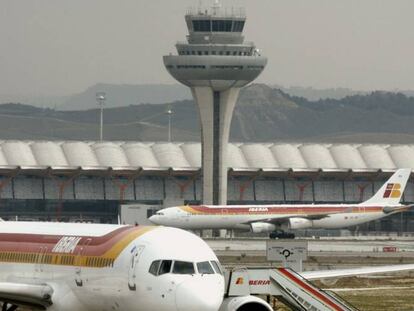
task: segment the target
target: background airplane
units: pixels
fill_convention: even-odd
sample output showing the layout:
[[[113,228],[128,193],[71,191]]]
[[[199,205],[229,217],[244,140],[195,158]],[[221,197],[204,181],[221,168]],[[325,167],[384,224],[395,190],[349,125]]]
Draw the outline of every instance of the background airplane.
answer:
[[[306,204],[301,205],[295,204],[274,205],[210,206],[183,206],[167,208],[159,211],[149,219],[152,223],[193,230],[212,229],[225,229],[250,230],[255,233],[271,233],[270,237],[294,237],[293,233],[288,235],[278,230],[295,229],[308,229],[312,228],[331,229],[343,228],[358,225],[394,214],[408,210],[411,206],[406,206],[399,203],[411,173],[411,169],[398,169],[390,178],[377,192],[371,199],[359,204]]]

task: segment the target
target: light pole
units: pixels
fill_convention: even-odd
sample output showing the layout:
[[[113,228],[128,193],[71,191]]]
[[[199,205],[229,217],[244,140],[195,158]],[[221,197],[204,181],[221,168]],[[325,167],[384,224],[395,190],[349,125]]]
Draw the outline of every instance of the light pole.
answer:
[[[171,142],[172,135],[171,134],[171,120],[173,112],[171,109],[168,109],[165,113],[167,114],[168,118],[168,142]]]
[[[100,140],[102,143],[103,139],[103,111],[105,103],[106,98],[105,96],[105,92],[100,92],[96,93],[96,99],[100,108]]]

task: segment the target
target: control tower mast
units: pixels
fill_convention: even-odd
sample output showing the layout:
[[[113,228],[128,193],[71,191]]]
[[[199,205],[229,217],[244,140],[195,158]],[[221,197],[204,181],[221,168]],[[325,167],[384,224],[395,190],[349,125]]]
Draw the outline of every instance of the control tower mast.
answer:
[[[203,203],[218,205],[227,203],[227,171],[226,154],[233,111],[241,88],[257,78],[266,66],[267,58],[260,55],[259,51],[252,42],[245,42],[243,34],[246,18],[243,9],[227,8],[222,8],[219,1],[215,0],[212,8],[200,9],[190,9],[185,17],[189,33],[187,37],[187,42],[177,42],[176,47],[178,55],[172,55],[164,56],[164,64],[171,75],[181,83],[190,87],[194,98],[198,106],[201,124],[202,140],[203,195]]]

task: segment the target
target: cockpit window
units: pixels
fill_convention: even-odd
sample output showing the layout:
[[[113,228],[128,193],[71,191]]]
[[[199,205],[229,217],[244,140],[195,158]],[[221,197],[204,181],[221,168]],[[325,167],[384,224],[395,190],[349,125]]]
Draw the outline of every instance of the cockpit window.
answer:
[[[175,274],[195,274],[194,264],[192,262],[176,261],[174,263],[173,271],[171,271]]]
[[[217,261],[211,261],[211,263],[216,273],[224,275],[223,274],[223,273],[222,269],[220,265]]]
[[[150,273],[156,276],[158,275],[158,271],[161,263],[161,260],[157,260],[153,262],[152,263],[149,269],[149,273]]]
[[[191,275],[196,274],[195,264],[192,262],[179,261],[167,260],[156,260],[151,263],[149,269],[149,273],[155,276],[171,273],[184,275],[185,274]],[[222,269],[220,265],[217,261],[205,261],[196,263],[197,269],[198,274],[223,274]]]
[[[208,261],[204,261],[206,262],[201,262],[197,263],[197,265],[198,273],[203,274],[214,274],[215,272],[212,267]]]
[[[163,216],[164,216],[164,213],[162,212],[157,212],[156,215]]]
[[[165,273],[170,273],[172,264],[172,260],[163,260],[161,263],[159,270],[158,275],[167,274]]]

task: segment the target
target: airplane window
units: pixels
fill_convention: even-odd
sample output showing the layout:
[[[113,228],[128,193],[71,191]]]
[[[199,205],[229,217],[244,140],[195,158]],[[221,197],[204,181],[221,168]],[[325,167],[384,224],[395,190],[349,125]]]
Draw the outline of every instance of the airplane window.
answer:
[[[213,274],[215,273],[213,269],[208,261],[204,261],[206,262],[201,262],[197,263],[197,268],[199,273],[202,274]]]
[[[211,261],[211,263],[213,267],[216,272],[216,273],[221,274],[223,274],[222,268],[221,268],[220,264],[216,261]]]
[[[157,274],[158,276],[158,272],[161,262],[162,261],[158,260],[153,262],[152,263],[149,269],[149,273],[150,273],[156,276]]]
[[[176,274],[195,274],[194,264],[191,262],[176,261],[174,262],[173,273]]]
[[[161,212],[157,212],[156,215],[164,216],[163,215],[165,214]]]
[[[160,268],[158,274],[158,275],[167,274],[165,273],[170,273],[172,264],[172,261],[170,260],[163,260],[160,266]]]

